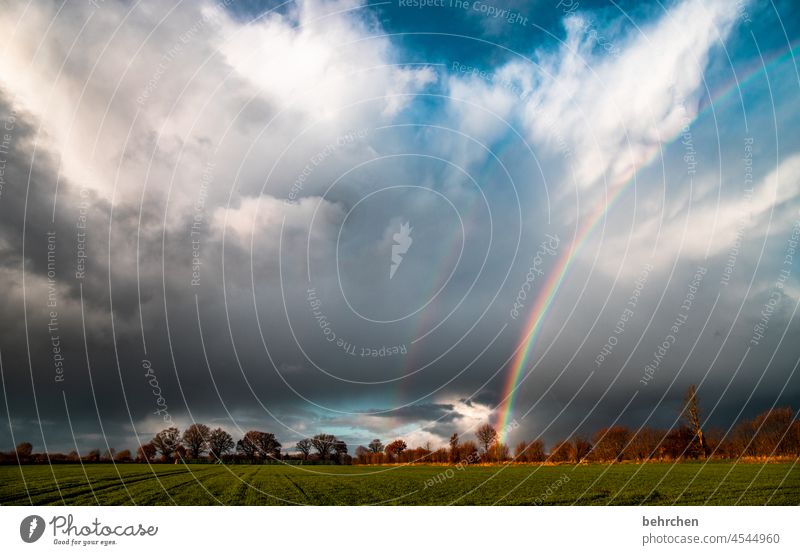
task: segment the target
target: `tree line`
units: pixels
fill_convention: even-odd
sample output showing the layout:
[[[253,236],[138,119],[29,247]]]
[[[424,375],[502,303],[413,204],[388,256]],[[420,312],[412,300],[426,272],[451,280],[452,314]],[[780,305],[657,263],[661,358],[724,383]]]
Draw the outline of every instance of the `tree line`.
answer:
[[[431,450],[429,446],[407,449],[404,441],[397,440],[385,446],[376,438],[367,446],[356,447],[353,464],[422,463],[544,463],[617,462],[627,461],[642,462],[716,458],[720,459],[759,458],[794,458],[800,456],[800,424],[789,407],[775,408],[764,412],[749,420],[743,420],[728,431],[716,429],[703,430],[695,387],[689,387],[678,424],[670,429],[659,429],[648,427],[632,430],[625,426],[615,425],[602,428],[590,436],[577,434],[554,443],[548,451],[543,440],[521,441],[513,449],[500,441],[498,431],[486,422],[475,431],[475,440],[462,441],[458,434],[451,435],[448,447]]]
[[[278,462],[296,462],[306,464],[398,464],[427,463],[450,464],[501,463],[513,462],[530,463],[653,461],[712,458],[731,459],[746,457],[800,457],[800,422],[789,407],[769,409],[750,420],[743,420],[727,431],[713,429],[705,430],[695,387],[691,386],[687,392],[677,425],[668,430],[644,427],[634,431],[622,425],[605,426],[590,436],[577,434],[554,443],[548,451],[543,440],[521,441],[512,449],[500,440],[497,430],[487,422],[474,431],[475,440],[465,440],[454,432],[447,446],[433,450],[430,445],[410,449],[402,438],[386,443],[374,438],[367,446],[357,446],[353,457],[349,455],[347,444],[336,436],[324,433],[302,439],[295,444],[293,453],[282,451],[283,446],[272,433],[255,430],[248,431],[236,442],[226,430],[199,423],[192,424],[182,433],[174,426],[160,431],[148,442],[140,445],[134,455],[130,450],[94,449],[83,455],[76,453],[34,453],[30,442],[22,442],[11,452],[0,453],[0,463],[98,462],[139,463],[211,462],[260,464]]]
[[[73,451],[68,454],[58,453],[33,453],[30,442],[21,442],[14,451],[0,454],[0,461],[26,463],[80,462],[155,463],[198,462],[248,463],[252,464],[299,460],[311,463],[338,464],[350,464],[353,458],[349,456],[346,443],[331,434],[320,434],[297,442],[296,447],[299,454],[282,453],[282,446],[273,433],[256,430],[247,431],[237,442],[227,431],[219,427],[212,429],[203,423],[194,423],[181,433],[177,427],[166,428],[156,433],[150,441],[140,445],[134,454],[128,449],[120,451],[110,448],[105,450],[93,449],[85,456]]]

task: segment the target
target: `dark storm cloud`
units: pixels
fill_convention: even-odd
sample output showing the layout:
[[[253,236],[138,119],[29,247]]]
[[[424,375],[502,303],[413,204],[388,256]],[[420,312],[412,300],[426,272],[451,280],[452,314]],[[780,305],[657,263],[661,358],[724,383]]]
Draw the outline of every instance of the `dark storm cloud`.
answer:
[[[421,403],[416,405],[393,410],[387,413],[379,412],[376,416],[383,417],[399,418],[411,421],[429,420],[450,421],[458,415],[453,413],[455,406],[451,404]],[[373,413],[378,411],[369,411]]]

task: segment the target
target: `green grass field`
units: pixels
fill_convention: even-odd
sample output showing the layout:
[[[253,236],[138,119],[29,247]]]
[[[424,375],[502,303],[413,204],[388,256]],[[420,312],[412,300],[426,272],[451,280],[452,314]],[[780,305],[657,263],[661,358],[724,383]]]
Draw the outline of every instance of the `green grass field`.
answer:
[[[735,505],[800,505],[800,463],[772,463],[768,464],[713,462],[707,464],[690,462],[678,464],[547,466],[492,466],[463,468],[432,466],[391,467],[339,466],[161,465],[106,465],[6,466],[0,467],[0,504],[107,505],[207,505],[211,504],[242,505],[299,504],[332,505],[402,504],[414,505],[481,504],[525,505],[615,504],[626,505]]]

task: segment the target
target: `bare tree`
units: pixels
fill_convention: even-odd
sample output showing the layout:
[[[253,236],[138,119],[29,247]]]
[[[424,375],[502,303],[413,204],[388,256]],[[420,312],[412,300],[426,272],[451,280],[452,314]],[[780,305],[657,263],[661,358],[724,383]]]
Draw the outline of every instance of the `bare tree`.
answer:
[[[196,423],[189,426],[184,432],[182,438],[182,442],[193,459],[200,458],[201,454],[208,449],[208,439],[210,435],[210,430],[208,425]]]
[[[458,450],[460,458],[460,462],[467,464],[474,464],[480,461],[480,457],[477,446],[472,440],[467,440],[460,444]]]
[[[162,457],[165,461],[169,461],[178,448],[180,436],[179,430],[175,427],[170,427],[158,432],[153,438],[150,443],[154,446],[157,451],[161,453]]]
[[[457,433],[453,433],[449,440],[450,452],[450,461],[456,463],[454,462],[458,462],[459,454],[459,437]]]
[[[800,455],[800,420],[795,418],[788,431],[786,439],[784,443],[785,449],[788,454]]]
[[[385,448],[385,452],[391,457],[398,457],[402,452],[406,450],[407,446],[405,442],[401,439],[398,439],[388,444]]]
[[[277,457],[280,451],[281,445],[274,436],[274,434],[255,430],[252,430],[247,432],[243,438],[237,442],[236,449],[246,457],[251,459],[273,457]]]
[[[698,406],[696,389],[695,385],[690,385],[685,396],[682,416],[685,420],[697,439],[702,456],[705,457],[707,453],[707,448],[706,443],[701,425],[701,414]]]
[[[297,450],[303,454],[303,459],[307,460],[313,446],[312,444],[312,440],[308,438],[304,438],[297,442],[296,445]]]
[[[664,437],[661,447],[662,452],[666,457],[674,460],[678,460],[684,458],[696,458],[700,456],[699,448],[695,432],[690,426],[682,425],[669,431]]]
[[[754,455],[760,456],[791,455],[793,438],[792,431],[792,424],[795,420],[791,408],[785,407],[771,409],[756,416],[750,425],[752,432],[752,440],[750,444],[750,449]]]
[[[336,456],[337,462],[340,464],[344,463],[347,458],[348,453],[348,449],[346,443],[342,440],[336,439],[333,446],[334,452]]]
[[[637,431],[630,440],[630,444],[626,450],[626,454],[628,458],[639,460],[648,460],[657,456],[657,450],[660,444],[661,437],[657,431],[652,428],[644,427]]]
[[[554,462],[567,462],[574,459],[574,447],[571,441],[567,440],[562,440],[554,445],[550,452],[549,459],[547,460]]]
[[[631,434],[627,427],[621,426],[612,426],[614,427],[603,428],[596,432],[593,439],[594,445],[592,449],[592,458],[602,461],[620,461],[624,458],[626,446],[630,443]]]
[[[154,460],[156,454],[156,450],[155,446],[151,443],[146,443],[141,445],[137,450],[137,454],[136,458],[137,462],[150,462]]]
[[[20,460],[27,460],[32,454],[33,447],[31,443],[27,442],[22,442],[17,445],[15,449],[16,455]]]
[[[329,434],[319,434],[314,436],[311,440],[312,445],[317,452],[321,460],[326,460],[333,449],[337,438],[333,435]]]
[[[524,441],[520,441],[515,448],[514,453],[514,459],[519,462],[527,461],[527,450],[528,444]]]
[[[278,457],[282,446],[280,442],[275,438],[274,434],[266,432],[258,432],[256,438],[256,443],[260,456],[276,458]]]
[[[489,423],[485,423],[477,429],[475,433],[476,437],[483,448],[485,454],[489,454],[490,448],[497,440],[497,431]]]
[[[208,437],[208,448],[212,457],[219,459],[234,449],[235,444],[231,435],[223,429],[218,427],[210,431]]]
[[[546,459],[544,443],[543,439],[538,439],[530,442],[527,447],[525,459],[529,462],[541,462]]]
[[[384,446],[380,440],[376,438],[371,441],[368,445],[369,450],[373,453],[380,453],[384,450]]]
[[[572,440],[573,448],[574,462],[578,463],[588,456],[592,449],[592,444],[587,440],[581,436],[575,436]]]
[[[490,448],[489,456],[493,461],[497,462],[501,462],[505,461],[509,459],[510,453],[509,447],[505,444],[498,441],[493,444]]]
[[[236,452],[248,459],[254,459],[257,457],[258,449],[255,443],[255,439],[253,435],[251,435],[257,432],[249,431],[241,439],[236,442]]]

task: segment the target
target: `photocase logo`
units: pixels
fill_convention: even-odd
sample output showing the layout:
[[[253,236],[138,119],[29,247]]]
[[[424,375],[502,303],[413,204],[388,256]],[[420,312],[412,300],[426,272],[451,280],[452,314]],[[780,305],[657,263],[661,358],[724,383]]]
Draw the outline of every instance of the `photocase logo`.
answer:
[[[402,224],[399,232],[393,234],[394,245],[392,245],[391,262],[389,277],[392,278],[402,262],[404,256],[408,251],[413,241],[411,237],[411,231],[414,229],[410,227],[409,221],[403,224]]]
[[[33,543],[40,539],[45,530],[45,523],[43,518],[37,515],[31,515],[24,518],[20,525],[20,535],[22,540],[27,543]]]

